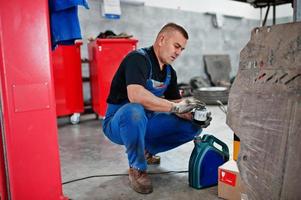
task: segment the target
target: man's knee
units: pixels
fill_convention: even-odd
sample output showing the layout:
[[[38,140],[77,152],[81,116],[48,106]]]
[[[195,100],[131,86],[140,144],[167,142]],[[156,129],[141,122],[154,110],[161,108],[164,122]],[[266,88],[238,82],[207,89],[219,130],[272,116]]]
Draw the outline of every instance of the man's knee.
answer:
[[[138,123],[140,122],[147,121],[147,117],[146,116],[144,107],[140,104],[136,103],[127,103],[129,104],[125,105],[123,112],[124,112],[124,117],[128,120],[134,123]]]

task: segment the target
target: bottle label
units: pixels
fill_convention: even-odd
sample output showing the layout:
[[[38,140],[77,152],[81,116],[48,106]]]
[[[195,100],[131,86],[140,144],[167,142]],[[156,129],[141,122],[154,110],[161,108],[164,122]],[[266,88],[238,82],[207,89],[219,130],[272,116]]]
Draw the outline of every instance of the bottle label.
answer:
[[[198,121],[206,121],[207,119],[207,110],[203,109],[204,110],[196,110],[194,115],[194,119]]]

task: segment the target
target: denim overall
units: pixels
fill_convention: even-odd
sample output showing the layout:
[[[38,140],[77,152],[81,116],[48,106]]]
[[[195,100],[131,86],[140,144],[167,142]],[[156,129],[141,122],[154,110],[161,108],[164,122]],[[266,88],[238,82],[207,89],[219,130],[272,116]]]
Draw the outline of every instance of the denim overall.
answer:
[[[128,155],[129,166],[141,170],[147,170],[147,165],[144,154],[145,150],[154,155],[160,152],[163,152],[174,148],[189,141],[193,140],[193,138],[201,132],[200,128],[189,121],[180,118],[173,114],[164,112],[155,112],[147,110],[140,104],[127,102],[120,104],[108,104],[108,106],[105,118],[103,122],[103,130],[105,135],[113,142],[125,146],[127,155]],[[150,59],[144,49],[140,49],[136,51],[145,56],[150,64],[150,74],[146,84],[146,89],[153,93],[155,96],[162,97],[170,82],[171,76],[171,70],[169,65],[167,66],[167,75],[163,84],[159,85],[154,83],[157,81],[152,80],[152,67]]]

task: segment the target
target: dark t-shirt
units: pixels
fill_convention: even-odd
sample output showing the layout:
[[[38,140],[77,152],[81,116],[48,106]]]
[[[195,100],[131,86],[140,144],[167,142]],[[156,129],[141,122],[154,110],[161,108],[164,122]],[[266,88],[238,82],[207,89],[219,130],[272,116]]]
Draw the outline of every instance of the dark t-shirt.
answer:
[[[126,56],[121,63],[117,71],[114,76],[112,81],[109,95],[106,102],[113,104],[118,104],[128,99],[127,92],[127,86],[131,84],[137,84],[146,87],[146,82],[149,77],[150,73],[150,65],[146,59],[145,55],[143,55],[135,51],[133,51]],[[149,56],[152,66],[152,79],[160,82],[164,82],[166,78],[166,67],[164,67],[162,71],[160,70],[159,63],[152,47],[144,49]],[[179,99],[181,98],[177,84],[177,78],[175,70],[171,66],[171,78],[170,83],[167,88],[164,94],[164,98],[172,100]]]

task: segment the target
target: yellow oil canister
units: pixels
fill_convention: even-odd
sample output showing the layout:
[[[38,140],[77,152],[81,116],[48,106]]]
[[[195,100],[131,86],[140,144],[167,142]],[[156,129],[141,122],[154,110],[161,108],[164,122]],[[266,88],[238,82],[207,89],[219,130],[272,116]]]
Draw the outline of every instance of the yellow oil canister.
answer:
[[[240,140],[238,136],[234,133],[234,137],[233,148],[233,158],[236,162],[237,161],[240,148]]]

